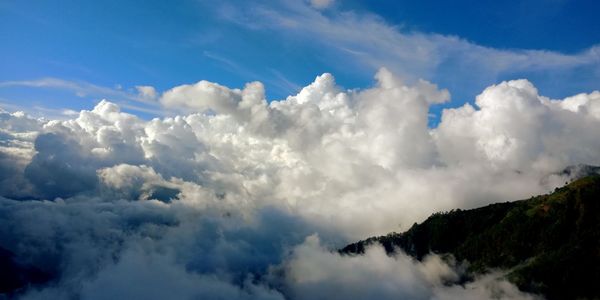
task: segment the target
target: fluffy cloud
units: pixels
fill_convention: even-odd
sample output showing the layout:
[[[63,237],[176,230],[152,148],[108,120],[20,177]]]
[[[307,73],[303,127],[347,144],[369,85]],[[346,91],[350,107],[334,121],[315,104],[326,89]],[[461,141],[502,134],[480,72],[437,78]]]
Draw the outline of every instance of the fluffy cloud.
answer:
[[[136,89],[141,99],[146,100],[154,100],[157,98],[158,94],[155,88],[151,86],[136,86]]]
[[[451,285],[461,277],[455,270],[438,256],[432,255],[419,262],[401,252],[390,258],[382,247],[374,247],[367,249],[364,255],[356,256],[345,256],[328,251],[321,246],[318,237],[310,235],[304,243],[296,248],[293,255],[285,265],[290,293],[294,299],[448,299],[536,299],[536,297],[521,292],[505,280],[491,274],[473,281],[466,286]]]
[[[429,107],[449,101],[449,92],[423,80],[409,86],[384,68],[377,73],[375,86],[362,90],[342,90],[331,74],[323,74],[297,94],[280,101],[267,102],[262,84],[253,82],[238,90],[205,81],[171,88],[158,99],[165,108],[186,114],[147,121],[121,111],[118,106],[106,100],[68,120],[33,119],[21,113],[0,112],[0,246],[24,270],[39,270],[52,281],[19,291],[24,298],[105,297],[159,297],[162,289],[176,290],[181,298],[216,296],[253,299],[306,298],[329,298],[334,291],[360,292],[363,297],[400,294],[419,299],[486,298],[494,290],[508,298],[528,298],[494,274],[464,286],[445,286],[459,275],[454,267],[434,256],[420,263],[402,255],[388,257],[375,248],[362,257],[346,257],[325,251],[366,236],[402,230],[436,211],[472,207],[548,192],[570,178],[560,172],[571,164],[600,164],[599,93],[581,94],[561,100],[544,97],[526,79],[505,82],[486,88],[473,105],[446,109],[438,127],[428,128]],[[145,288],[130,289],[123,282],[126,278]],[[316,232],[322,241],[305,238]]]
[[[161,103],[167,108],[171,107],[179,109],[187,109],[193,111],[200,112],[211,111],[220,114],[227,114],[236,115],[246,113],[250,113],[251,108],[255,105],[263,104],[264,94],[264,86],[259,82],[249,83],[243,90],[235,89],[230,89],[221,85],[203,80],[195,84],[178,86],[164,93],[161,98]]]
[[[516,80],[489,87],[476,99],[477,110],[469,104],[457,109],[445,110],[439,126],[434,132],[442,158],[447,162],[455,163],[481,160],[498,168],[511,168],[519,170],[526,166],[545,172],[551,171],[569,164],[597,164],[600,144],[596,139],[594,129],[600,120],[594,107],[598,105],[598,92],[582,94],[559,101],[540,96],[534,86],[526,80]]]

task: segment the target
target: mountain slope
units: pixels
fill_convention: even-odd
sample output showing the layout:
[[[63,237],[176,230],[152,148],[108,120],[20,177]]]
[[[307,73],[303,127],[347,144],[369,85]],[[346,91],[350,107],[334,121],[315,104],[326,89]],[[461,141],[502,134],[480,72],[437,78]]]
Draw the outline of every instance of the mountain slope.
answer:
[[[527,200],[495,204],[471,210],[455,210],[444,213],[436,213],[420,224],[415,224],[405,233],[392,233],[385,236],[371,238],[347,246],[339,251],[348,254],[359,254],[364,252],[366,246],[375,243],[383,245],[388,253],[393,253],[397,247],[420,260],[428,253],[451,254],[459,261],[468,260],[470,274],[482,273],[489,269],[498,268],[511,270],[507,278],[524,291],[542,294],[551,299],[600,298],[600,175],[593,175],[575,181],[548,195],[533,197]]]

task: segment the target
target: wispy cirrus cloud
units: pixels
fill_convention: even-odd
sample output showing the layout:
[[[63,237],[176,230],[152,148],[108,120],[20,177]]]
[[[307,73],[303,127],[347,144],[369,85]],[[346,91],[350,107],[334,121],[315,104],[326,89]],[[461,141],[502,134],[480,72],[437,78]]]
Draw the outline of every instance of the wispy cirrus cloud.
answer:
[[[102,86],[83,81],[75,81],[52,77],[46,77],[41,79],[27,80],[4,81],[0,82],[0,88],[21,87],[64,90],[74,93],[77,97],[84,98],[95,98],[99,99],[106,98],[110,99],[127,109],[148,113],[155,115],[164,115],[164,113],[160,108],[160,104],[156,101],[157,93],[153,87],[149,86],[136,86],[134,90],[124,90],[120,88],[114,88]],[[45,108],[39,107],[35,110],[45,111],[56,111],[56,109]]]
[[[47,77],[45,78],[30,80],[4,81],[0,83],[0,87],[14,87],[18,86],[40,88],[51,88],[67,90],[74,92],[77,96],[82,97],[99,94],[114,96],[119,96],[129,98],[133,100],[136,98],[122,91],[85,82],[79,81],[73,81],[57,78]]]
[[[483,46],[456,36],[405,30],[401,27],[387,22],[375,14],[350,11],[322,11],[313,7],[310,3],[301,1],[287,1],[276,5],[228,6],[220,11],[222,20],[252,30],[262,30],[274,32],[284,39],[305,41],[319,50],[323,57],[334,68],[338,66],[364,71],[371,71],[384,66],[408,80],[423,78],[434,81],[444,86],[452,87],[455,91],[462,86],[476,87],[473,93],[501,78],[515,74],[534,73],[547,74],[560,73],[562,81],[568,76],[565,72],[584,69],[588,77],[598,79],[600,75],[600,44],[573,54],[568,54],[542,49],[500,49]]]
[[[292,92],[296,92],[301,89],[301,85],[290,80],[283,74],[279,71],[274,69],[269,69],[269,75],[262,75],[256,72],[250,70],[239,63],[222,55],[208,51],[204,51],[203,55],[208,58],[217,62],[223,66],[227,70],[233,74],[255,80],[259,80],[274,88],[279,92],[287,93]]]

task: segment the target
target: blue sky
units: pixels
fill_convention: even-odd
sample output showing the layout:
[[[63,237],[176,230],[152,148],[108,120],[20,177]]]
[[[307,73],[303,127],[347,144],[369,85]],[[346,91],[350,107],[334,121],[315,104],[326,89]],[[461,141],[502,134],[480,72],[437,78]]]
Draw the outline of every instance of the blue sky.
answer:
[[[89,109],[103,97],[123,105],[123,109],[147,118],[165,113],[157,103],[137,96],[136,86],[149,85],[161,92],[178,85],[206,80],[241,89],[246,82],[258,80],[265,84],[269,100],[281,99],[311,82],[315,76],[327,72],[334,74],[338,84],[346,88],[363,88],[373,84],[373,75],[379,67],[386,67],[410,82],[421,77],[448,89],[452,95],[452,102],[431,109],[437,115],[443,107],[455,107],[470,101],[487,86],[508,79],[527,78],[537,86],[541,94],[554,98],[600,89],[600,39],[600,20],[593,15],[600,10],[599,1],[553,0],[503,1],[393,1],[389,0],[369,1],[348,0],[324,1],[321,6],[305,1],[59,1],[1,1],[0,7],[0,106],[8,110],[25,110],[35,115],[61,115],[67,110]]]

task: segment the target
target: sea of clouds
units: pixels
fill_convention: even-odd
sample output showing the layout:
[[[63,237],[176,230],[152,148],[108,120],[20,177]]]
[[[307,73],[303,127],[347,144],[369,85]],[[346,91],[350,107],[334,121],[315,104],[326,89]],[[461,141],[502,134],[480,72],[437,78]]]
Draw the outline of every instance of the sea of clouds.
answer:
[[[363,256],[343,256],[332,250],[359,239],[406,229],[436,211],[474,207],[546,193],[570,179],[563,168],[578,164],[600,165],[600,91],[556,100],[543,97],[528,80],[515,80],[488,87],[470,104],[445,110],[437,127],[429,127],[429,107],[449,101],[450,93],[427,81],[405,84],[384,68],[376,74],[376,85],[369,89],[342,90],[330,74],[322,74],[297,94],[280,101],[267,102],[261,82],[248,83],[243,89],[233,89],[207,81],[178,86],[158,95],[150,86],[140,89],[169,111],[178,111],[178,116],[147,121],[122,111],[106,99],[68,120],[34,119],[21,112],[0,111],[0,248],[13,254],[13,259],[19,266],[34,267],[50,275],[50,282],[23,287],[16,295],[23,299],[408,299],[534,299],[504,280],[500,270],[463,285],[451,284],[460,278],[460,267],[433,255],[419,262],[402,253],[388,257],[382,249],[374,246]]]

